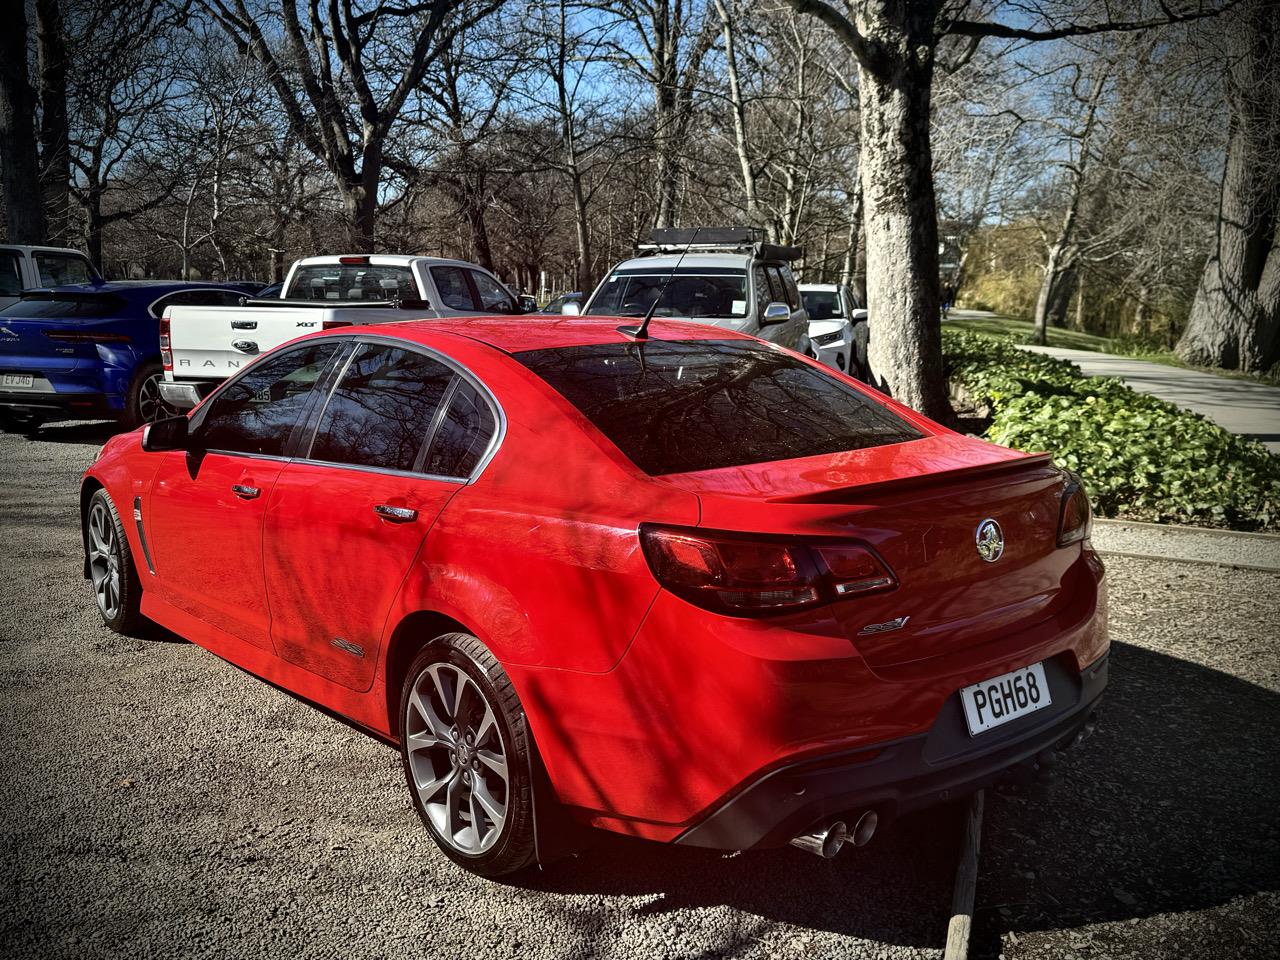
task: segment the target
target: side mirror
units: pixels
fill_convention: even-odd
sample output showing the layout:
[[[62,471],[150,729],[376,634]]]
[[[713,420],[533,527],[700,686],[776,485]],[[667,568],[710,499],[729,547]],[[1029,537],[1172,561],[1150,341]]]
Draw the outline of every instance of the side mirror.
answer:
[[[569,301],[562,305],[560,313],[566,316],[579,316],[583,313],[581,304],[575,301]]]
[[[787,304],[775,301],[768,304],[765,309],[764,314],[760,322],[762,326],[771,325],[790,321],[792,314],[791,308]]]
[[[421,299],[406,298],[402,299],[398,302],[398,307],[403,310],[427,311],[431,309],[431,304],[429,300]]]
[[[189,426],[187,417],[180,416],[159,420],[149,424],[144,429],[142,439],[142,450],[149,452],[155,452],[187,449],[189,441]]]
[[[523,314],[534,313],[538,311],[538,306],[536,298],[530,295],[521,295],[518,299],[518,311]]]

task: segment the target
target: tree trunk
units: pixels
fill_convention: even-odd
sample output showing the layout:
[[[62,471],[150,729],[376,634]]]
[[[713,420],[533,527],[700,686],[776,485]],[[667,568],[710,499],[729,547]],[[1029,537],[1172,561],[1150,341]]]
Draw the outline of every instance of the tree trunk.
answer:
[[[8,242],[22,244],[43,244],[46,240],[46,227],[41,200],[35,126],[35,98],[29,81],[27,47],[28,30],[24,3],[8,4],[8,21],[0,33],[0,176],[5,204]]]
[[[1280,6],[1268,0],[1252,0],[1235,16],[1231,29],[1231,59],[1227,75],[1229,118],[1227,153],[1221,189],[1216,242],[1203,271],[1186,329],[1177,345],[1177,355],[1186,362],[1263,373],[1280,361],[1280,187],[1280,21]]]
[[[734,126],[735,143],[741,174],[748,220],[751,225],[758,225],[758,202],[755,172],[751,158],[748,138],[745,103],[742,96],[737,60],[734,21],[723,0],[715,0],[716,9],[722,23],[722,35],[725,46],[726,68]]]
[[[37,38],[41,116],[40,132],[42,197],[47,224],[48,242],[67,245],[72,235],[70,183],[71,178],[67,105],[67,56],[60,0],[36,0]]]
[[[851,200],[846,252],[843,261],[839,282],[846,285],[852,285],[856,274],[858,250],[861,242],[863,213],[863,203],[861,186],[854,190]]]
[[[874,383],[896,399],[935,419],[951,417],[941,359],[937,219],[929,131],[933,47],[916,36],[932,30],[931,18],[898,2],[867,16],[868,32],[888,55],[878,75],[859,64],[862,152],[860,161],[867,256],[867,303],[869,314],[869,362]]]

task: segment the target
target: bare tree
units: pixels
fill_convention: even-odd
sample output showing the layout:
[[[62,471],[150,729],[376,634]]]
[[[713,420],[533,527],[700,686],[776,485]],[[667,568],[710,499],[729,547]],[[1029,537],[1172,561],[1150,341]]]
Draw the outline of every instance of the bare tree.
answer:
[[[1035,26],[1014,26],[987,19],[970,19],[976,5],[969,0],[852,0],[841,10],[823,0],[786,0],[795,10],[815,17],[831,28],[857,59],[861,100],[861,172],[866,208],[868,259],[868,301],[871,333],[870,364],[878,381],[898,399],[932,416],[946,418],[951,414],[942,370],[938,289],[938,236],[929,126],[932,86],[940,43],[948,36],[963,38],[962,59],[986,37],[1039,41],[1118,30],[1140,31],[1164,24],[1216,15],[1230,0],[1211,5],[1203,0],[1182,11],[1164,1],[1158,14],[1116,20],[1107,4],[1084,3],[1083,21],[1061,16],[1059,3],[1023,3],[1024,17]],[[1092,9],[1101,5],[1102,16]]]
[[[1176,348],[1179,356],[1190,362],[1260,373],[1280,362],[1280,4],[1272,0],[1250,0],[1232,17],[1227,36],[1226,87],[1230,125],[1214,247],[1206,263],[1186,330]]]
[[[429,66],[448,48],[460,30],[481,20],[500,6],[500,0],[484,0],[468,5],[465,0],[431,0],[399,6],[382,4],[361,11],[353,0],[308,0],[300,12],[298,0],[277,0],[269,30],[262,10],[250,10],[246,0],[201,0],[242,52],[261,62],[287,117],[291,131],[328,168],[350,217],[351,241],[357,250],[373,250],[376,240],[376,219],[387,141],[410,96],[417,90]]]

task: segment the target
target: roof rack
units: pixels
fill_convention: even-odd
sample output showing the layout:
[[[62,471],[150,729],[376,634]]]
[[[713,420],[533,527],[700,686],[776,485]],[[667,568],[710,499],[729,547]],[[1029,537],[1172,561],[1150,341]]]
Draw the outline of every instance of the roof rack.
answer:
[[[652,228],[650,235],[650,242],[638,245],[639,250],[654,253],[667,253],[688,251],[715,252],[749,252],[763,260],[795,261],[803,256],[803,247],[767,243],[763,229],[751,227],[738,226],[733,227],[681,228]]]

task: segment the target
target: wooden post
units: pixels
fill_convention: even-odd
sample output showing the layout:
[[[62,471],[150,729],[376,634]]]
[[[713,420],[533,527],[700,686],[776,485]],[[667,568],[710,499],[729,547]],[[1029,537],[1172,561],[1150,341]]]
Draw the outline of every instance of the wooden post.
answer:
[[[943,960],[967,960],[976,890],[978,861],[984,805],[984,791],[979,791],[972,796],[965,821],[961,852],[957,869],[953,895],[952,912]]]

